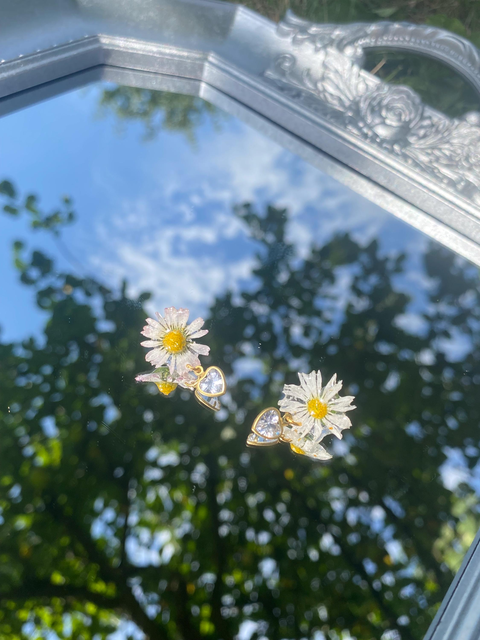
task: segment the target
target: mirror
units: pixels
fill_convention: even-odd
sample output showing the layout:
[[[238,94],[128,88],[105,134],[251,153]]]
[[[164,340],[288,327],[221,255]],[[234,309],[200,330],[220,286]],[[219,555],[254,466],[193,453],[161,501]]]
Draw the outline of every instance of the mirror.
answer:
[[[479,309],[478,268],[347,188],[243,122],[198,97],[102,83],[85,86],[0,119],[1,266],[0,343],[0,634],[6,637],[161,638],[295,638],[420,639],[424,635],[479,527],[478,468]],[[277,405],[284,383],[298,384],[297,373],[320,369],[326,381],[336,372],[346,392],[356,397],[351,429],[323,442],[334,458],[324,463],[293,454],[284,446],[252,450],[244,445],[254,419],[263,408]],[[198,405],[186,389],[164,398],[153,384],[136,384],[134,376],[149,369],[140,333],[147,317],[168,306],[185,307],[205,319],[211,353],[202,363],[223,368],[229,386],[218,414]]]

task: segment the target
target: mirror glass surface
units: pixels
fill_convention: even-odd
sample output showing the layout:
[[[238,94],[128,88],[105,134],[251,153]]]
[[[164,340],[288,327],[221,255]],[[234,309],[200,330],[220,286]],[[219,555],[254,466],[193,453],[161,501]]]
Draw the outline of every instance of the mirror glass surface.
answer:
[[[478,466],[480,305],[477,268],[316,169],[252,128],[196,97],[97,83],[0,118],[0,638],[170,639],[421,640],[478,529],[480,476]],[[298,384],[297,372],[321,370],[325,383],[336,373],[357,406],[342,440],[328,435],[323,442],[333,459],[322,463],[291,452],[287,444],[255,449],[244,446],[258,412],[278,403],[284,383]],[[192,392],[178,388],[171,397],[162,397],[155,385],[135,383],[135,375],[151,370],[140,333],[147,317],[170,306],[189,308],[191,320],[201,315],[209,332],[200,342],[212,348],[201,364],[221,367],[229,385],[217,414],[196,403]]]

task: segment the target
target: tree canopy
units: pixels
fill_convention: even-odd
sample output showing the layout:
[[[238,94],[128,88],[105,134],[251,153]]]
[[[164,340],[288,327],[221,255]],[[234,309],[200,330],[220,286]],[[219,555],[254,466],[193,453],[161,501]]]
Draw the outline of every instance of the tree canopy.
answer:
[[[150,293],[132,297],[126,282],[116,291],[93,279],[58,272],[52,259],[36,249],[27,255],[22,244],[16,245],[15,263],[22,281],[48,316],[42,336],[31,336],[18,343],[0,342],[0,639],[17,640],[34,637],[101,639],[129,620],[151,640],[233,639],[247,620],[255,623],[252,639],[342,638],[345,630],[359,640],[421,640],[477,527],[478,498],[466,482],[450,492],[440,475],[450,449],[462,454],[468,469],[477,464],[479,439],[480,313],[478,270],[433,243],[423,255],[424,301],[418,312],[425,330],[418,337],[395,320],[407,311],[409,300],[396,284],[409,268],[404,255],[385,255],[375,240],[363,246],[345,232],[300,258],[285,236],[288,211],[272,206],[260,211],[250,202],[234,209],[258,247],[254,289],[219,295],[208,314],[210,361],[222,367],[228,376],[229,392],[218,418],[196,404],[188,390],[167,399],[159,396],[154,386],[134,384],[134,375],[147,368],[139,341]],[[336,372],[357,399],[353,425],[328,464],[292,455],[286,446],[253,451],[244,445],[251,424],[260,409],[276,404],[284,382],[296,383],[296,371],[320,368],[326,377]],[[462,361],[450,359],[443,343],[459,334],[471,345]],[[238,363],[252,357],[262,365],[260,373],[238,375]],[[4,182],[2,191],[6,206],[20,200],[12,184]],[[43,227],[56,229],[71,218],[68,214]],[[126,625],[125,637],[133,638],[136,630]],[[40,211],[31,221],[50,219]]]

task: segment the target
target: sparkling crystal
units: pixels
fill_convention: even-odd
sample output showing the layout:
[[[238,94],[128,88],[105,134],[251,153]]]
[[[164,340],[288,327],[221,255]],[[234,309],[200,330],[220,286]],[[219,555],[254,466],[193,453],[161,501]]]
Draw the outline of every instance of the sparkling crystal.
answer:
[[[254,445],[266,444],[271,445],[276,443],[277,441],[275,440],[267,439],[260,436],[254,433],[250,433],[247,439],[247,444]]]
[[[218,411],[220,408],[220,402],[215,398],[205,396],[199,393],[198,395],[204,403],[209,404],[207,405],[211,406],[214,411]]]
[[[209,369],[204,377],[199,383],[198,387],[201,392],[213,395],[221,395],[225,390],[225,386],[224,381],[221,375],[218,370],[214,369]]]
[[[266,411],[259,419],[255,427],[257,434],[265,438],[270,439],[278,438],[281,434],[282,430],[280,423],[280,417],[278,411],[272,409]]]

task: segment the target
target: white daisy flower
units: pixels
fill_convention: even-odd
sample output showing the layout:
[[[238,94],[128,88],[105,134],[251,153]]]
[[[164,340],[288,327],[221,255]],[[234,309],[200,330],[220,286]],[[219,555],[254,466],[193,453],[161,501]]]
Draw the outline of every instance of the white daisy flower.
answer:
[[[198,344],[192,341],[207,334],[208,330],[200,330],[204,323],[203,318],[198,318],[188,325],[189,309],[177,309],[170,307],[165,309],[165,314],[163,318],[159,312],[155,313],[157,320],[147,317],[147,324],[141,333],[149,339],[140,344],[151,349],[146,355],[145,359],[153,365],[159,367],[166,365],[174,377],[188,373],[187,365],[194,367],[200,365],[199,355],[208,355],[210,350],[208,346]]]
[[[142,382],[146,383],[150,382],[155,384],[161,393],[166,396],[170,395],[178,386],[189,389],[192,382],[196,377],[195,375],[190,373],[181,375],[173,376],[170,373],[168,367],[160,367],[149,373],[137,375],[135,379],[138,382]]]
[[[318,444],[324,437],[330,433],[341,439],[343,430],[351,427],[351,420],[344,414],[356,408],[352,403],[354,396],[348,396],[340,397],[338,394],[343,385],[342,381],[337,382],[336,373],[323,388],[321,371],[314,371],[308,374],[299,373],[300,385],[284,385],[283,389],[284,397],[279,402],[280,411],[290,413],[295,421],[301,424],[301,426],[292,426],[292,444],[301,449],[304,454],[312,447],[319,446]],[[325,454],[330,455],[321,447]],[[318,455],[323,455],[320,449]]]

